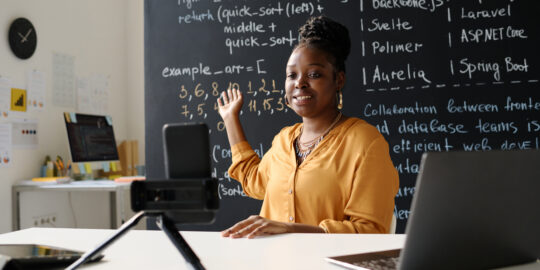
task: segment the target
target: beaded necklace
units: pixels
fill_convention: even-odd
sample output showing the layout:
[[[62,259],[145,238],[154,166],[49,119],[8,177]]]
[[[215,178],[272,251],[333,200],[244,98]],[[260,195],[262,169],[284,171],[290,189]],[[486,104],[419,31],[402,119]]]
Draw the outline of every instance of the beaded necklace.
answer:
[[[317,137],[307,142],[302,143],[300,142],[300,138],[303,133],[303,127],[302,125],[301,130],[299,136],[295,139],[296,153],[297,159],[299,164],[305,159],[326,135],[339,121],[341,118],[342,114],[340,111],[338,115],[329,127],[322,133]]]

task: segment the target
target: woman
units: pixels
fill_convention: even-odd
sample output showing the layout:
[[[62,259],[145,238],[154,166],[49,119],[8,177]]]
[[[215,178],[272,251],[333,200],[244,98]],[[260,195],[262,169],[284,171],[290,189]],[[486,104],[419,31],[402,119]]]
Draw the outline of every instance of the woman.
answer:
[[[259,216],[251,216],[221,233],[225,237],[248,237],[293,232],[328,233],[387,233],[391,223],[395,197],[398,187],[398,175],[389,156],[388,144],[376,128],[360,119],[342,115],[342,89],[345,82],[345,62],[350,50],[350,41],[348,30],[342,25],[325,17],[310,18],[299,30],[301,39],[289,58],[286,69],[285,96],[286,103],[302,118],[302,122],[282,129],[275,137],[271,147],[261,160],[247,142],[239,118],[239,113],[243,103],[242,94],[236,89],[230,89],[218,100],[219,112],[224,121],[232,153],[232,164],[229,169],[229,175],[241,183],[245,193],[251,197],[264,200]]]

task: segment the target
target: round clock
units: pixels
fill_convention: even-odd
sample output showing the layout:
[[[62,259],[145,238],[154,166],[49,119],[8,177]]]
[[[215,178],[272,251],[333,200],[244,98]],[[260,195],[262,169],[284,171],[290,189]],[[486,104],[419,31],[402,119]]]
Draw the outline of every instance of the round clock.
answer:
[[[37,42],[37,36],[36,31],[34,27],[30,21],[25,18],[16,18],[12,23],[10,27],[8,36],[11,49],[16,56],[21,59],[27,59],[31,57],[36,50]]]

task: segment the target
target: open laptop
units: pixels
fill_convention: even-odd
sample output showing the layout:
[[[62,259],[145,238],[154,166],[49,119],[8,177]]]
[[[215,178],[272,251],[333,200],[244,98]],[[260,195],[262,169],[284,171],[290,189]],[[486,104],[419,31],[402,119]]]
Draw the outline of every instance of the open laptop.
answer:
[[[537,261],[540,256],[540,151],[536,150],[521,151],[451,152],[425,153],[422,158],[412,205],[412,211],[406,231],[407,236],[404,249],[342,256],[326,258],[330,262],[352,269],[486,269]]]

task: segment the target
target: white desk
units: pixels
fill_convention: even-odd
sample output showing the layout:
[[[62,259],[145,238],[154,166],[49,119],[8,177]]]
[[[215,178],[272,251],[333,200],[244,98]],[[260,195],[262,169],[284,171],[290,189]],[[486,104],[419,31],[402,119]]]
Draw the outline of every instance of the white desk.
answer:
[[[324,257],[353,253],[399,248],[404,245],[405,235],[333,234],[288,234],[252,239],[233,239],[221,237],[219,232],[182,232],[183,236],[201,260],[202,264],[209,270],[218,269],[324,269],[343,270],[343,268],[331,264],[325,261]],[[101,262],[86,265],[80,269],[188,269],[183,258],[162,231],[146,231],[132,230],[104,251],[105,257]],[[33,228],[0,235],[0,243],[35,243],[53,245],[83,250],[89,250],[113,233],[114,230],[72,229]],[[533,263],[507,269],[518,269],[523,270],[540,269],[540,263]]]
[[[12,186],[12,228],[14,231],[20,229],[20,219],[21,215],[20,208],[20,193],[30,191],[48,192],[55,191],[96,191],[109,192],[110,210],[110,219],[111,221],[110,228],[115,229],[119,227],[122,223],[122,220],[130,217],[121,215],[126,207],[126,203],[129,204],[129,197],[130,183],[118,183],[108,180],[85,180],[83,181],[75,181],[64,184],[58,184],[54,182],[44,182],[22,181]],[[132,213],[124,213],[124,215],[130,214]]]

